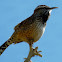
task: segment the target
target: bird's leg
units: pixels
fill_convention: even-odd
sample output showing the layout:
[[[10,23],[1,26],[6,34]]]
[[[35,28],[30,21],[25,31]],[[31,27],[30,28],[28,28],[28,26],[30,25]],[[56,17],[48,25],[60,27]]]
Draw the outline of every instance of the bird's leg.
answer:
[[[38,47],[34,47],[36,48],[34,50],[31,43],[30,46],[29,44],[30,48],[29,54],[27,58],[24,59],[27,59],[23,62],[31,62],[30,59],[36,55],[42,57],[42,55],[38,52],[42,52],[41,51],[37,51]]]

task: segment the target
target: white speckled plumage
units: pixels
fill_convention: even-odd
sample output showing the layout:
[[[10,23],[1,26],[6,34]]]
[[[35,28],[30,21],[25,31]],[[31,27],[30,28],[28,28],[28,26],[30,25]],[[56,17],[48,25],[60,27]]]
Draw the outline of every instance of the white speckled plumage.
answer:
[[[37,41],[39,40],[39,39],[43,34],[45,30],[46,24],[47,21],[50,15],[52,9],[58,8],[56,7],[49,7],[45,5],[40,5],[36,7],[33,14],[31,14],[33,15],[23,21],[17,25],[15,26],[14,30],[15,30],[11,37],[3,44],[0,46],[0,56],[2,54],[7,47],[13,43],[16,43],[14,44],[21,42],[23,42],[24,41],[28,43],[31,48],[32,46],[32,44]]]

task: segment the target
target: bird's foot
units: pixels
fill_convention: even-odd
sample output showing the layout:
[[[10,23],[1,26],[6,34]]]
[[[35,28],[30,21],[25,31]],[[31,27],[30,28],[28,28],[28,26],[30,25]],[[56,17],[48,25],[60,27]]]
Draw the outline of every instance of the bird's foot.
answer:
[[[25,59],[25,61],[23,62],[31,62],[31,60],[30,59],[36,55],[41,57],[43,56],[39,53],[43,51],[37,51],[38,47],[34,47],[36,48],[34,50],[31,46],[30,48],[30,51],[28,57],[23,59]]]
[[[43,51],[37,51],[38,47],[35,47],[35,49],[32,48],[32,57],[36,55],[41,57],[43,56],[39,53]]]

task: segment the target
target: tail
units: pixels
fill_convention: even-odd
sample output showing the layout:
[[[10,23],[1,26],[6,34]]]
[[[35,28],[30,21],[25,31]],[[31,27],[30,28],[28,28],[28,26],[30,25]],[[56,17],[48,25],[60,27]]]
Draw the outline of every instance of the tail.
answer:
[[[4,44],[0,46],[0,55],[4,52],[7,47],[12,44],[11,39],[8,39]]]

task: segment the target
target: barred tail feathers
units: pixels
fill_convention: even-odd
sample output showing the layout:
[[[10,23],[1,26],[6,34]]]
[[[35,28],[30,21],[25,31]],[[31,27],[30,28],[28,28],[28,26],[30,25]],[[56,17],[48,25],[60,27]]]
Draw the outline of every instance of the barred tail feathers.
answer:
[[[4,44],[0,46],[0,55],[4,52],[7,47],[12,44],[11,40],[9,38]]]

